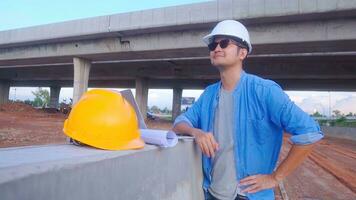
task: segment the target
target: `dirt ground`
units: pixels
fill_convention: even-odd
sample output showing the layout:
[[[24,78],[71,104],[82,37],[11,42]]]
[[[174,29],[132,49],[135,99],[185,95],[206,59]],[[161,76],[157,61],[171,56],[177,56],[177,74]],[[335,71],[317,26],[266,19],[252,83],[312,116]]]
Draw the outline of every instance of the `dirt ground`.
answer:
[[[326,138],[318,143],[315,149],[306,161],[292,174],[283,181],[284,189],[290,200],[306,199],[307,200],[323,200],[334,199],[347,200],[356,199],[356,142],[352,141],[333,138]],[[49,113],[43,110],[36,110],[30,106],[18,103],[11,103],[0,106],[0,148],[7,147],[59,143],[64,143],[66,139],[64,134],[62,133],[63,123],[67,116],[61,113]],[[149,128],[160,129],[168,129],[172,126],[171,122],[160,120],[147,120],[146,122]],[[286,135],[281,154],[281,160],[285,157],[291,146],[288,142],[288,138]],[[276,188],[276,199],[283,199],[279,188]]]
[[[341,200],[356,199],[356,142],[352,141],[326,137],[325,139],[318,143],[316,147],[303,164],[284,181],[285,189],[290,199],[326,200],[343,199]],[[286,137],[281,155],[282,159],[284,158],[291,146],[287,141]]]
[[[8,103],[0,106],[0,148],[5,147],[11,147],[33,145],[47,144],[62,143],[66,142],[66,138],[62,131],[64,120],[69,116],[59,112],[51,113],[44,110],[32,108],[31,106],[21,103]],[[172,123],[162,120],[146,120],[146,123],[149,128],[156,129],[168,129],[171,127]]]
[[[50,113],[40,110],[35,109],[28,105],[20,103],[8,103],[0,106],[0,147],[7,147],[22,146],[43,144],[60,143],[65,143],[65,135],[62,133],[63,123],[66,118],[65,114],[57,113]]]

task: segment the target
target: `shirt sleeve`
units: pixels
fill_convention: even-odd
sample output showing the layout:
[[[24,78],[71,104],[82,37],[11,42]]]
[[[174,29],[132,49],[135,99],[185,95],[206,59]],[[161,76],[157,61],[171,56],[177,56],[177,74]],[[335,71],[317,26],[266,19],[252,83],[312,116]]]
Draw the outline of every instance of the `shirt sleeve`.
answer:
[[[278,126],[282,128],[293,135],[290,139],[294,144],[299,145],[305,145],[314,143],[318,141],[324,137],[324,135],[320,128],[319,124],[315,120],[302,110],[290,100],[288,96],[282,89],[278,84],[274,83],[269,89],[267,96],[267,109],[271,120]]]
[[[180,123],[186,123],[190,126],[196,128],[200,128],[201,112],[202,102],[203,96],[204,98],[205,90],[203,93],[197,101],[185,112],[178,116],[175,120],[173,124],[173,127]]]

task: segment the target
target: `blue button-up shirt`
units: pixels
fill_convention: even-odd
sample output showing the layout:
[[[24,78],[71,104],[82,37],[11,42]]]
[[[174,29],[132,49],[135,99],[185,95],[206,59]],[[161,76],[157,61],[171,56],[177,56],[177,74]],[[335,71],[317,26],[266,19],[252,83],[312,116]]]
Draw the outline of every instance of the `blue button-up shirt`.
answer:
[[[278,84],[270,80],[263,79],[257,76],[242,72],[240,80],[233,92],[234,102],[234,109],[230,112],[234,112],[234,154],[236,165],[236,177],[238,181],[250,175],[263,174],[271,174],[275,168],[282,144],[283,134],[284,130],[292,135],[290,139],[295,145],[304,145],[314,143],[321,139],[324,135],[321,131],[318,123],[314,120],[291,101]],[[196,103],[184,113],[177,117],[173,126],[182,122],[186,123],[192,127],[201,129],[206,132],[213,132],[213,121],[216,107],[219,100],[219,91],[221,87],[221,80],[220,82],[211,85],[206,88]],[[211,159],[203,154],[202,162],[204,178],[203,183],[203,189],[206,190],[211,185],[211,175],[212,163]],[[274,193],[272,189],[268,189],[247,195],[251,199],[265,200],[274,199]]]

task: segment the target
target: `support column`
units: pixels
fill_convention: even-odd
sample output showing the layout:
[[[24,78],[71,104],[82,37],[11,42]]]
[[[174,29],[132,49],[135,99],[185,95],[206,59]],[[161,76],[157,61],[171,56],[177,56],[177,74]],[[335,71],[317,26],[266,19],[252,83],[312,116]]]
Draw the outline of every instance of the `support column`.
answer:
[[[173,121],[180,115],[181,111],[181,106],[182,92],[182,88],[173,88],[173,96],[172,113],[172,119]]]
[[[136,93],[135,98],[141,113],[142,113],[144,119],[148,118],[147,117],[147,110],[148,92],[148,79],[146,78],[136,78]]]
[[[7,103],[9,100],[10,83],[9,81],[1,80],[0,81],[0,104]]]
[[[73,91],[73,105],[78,101],[83,94],[84,93],[87,91],[89,78],[89,74],[91,66],[91,62],[88,60],[80,58],[75,57],[73,58],[74,68],[74,72]]]
[[[52,108],[58,108],[59,102],[59,98],[61,87],[59,86],[51,86],[50,89],[50,100],[49,107]]]

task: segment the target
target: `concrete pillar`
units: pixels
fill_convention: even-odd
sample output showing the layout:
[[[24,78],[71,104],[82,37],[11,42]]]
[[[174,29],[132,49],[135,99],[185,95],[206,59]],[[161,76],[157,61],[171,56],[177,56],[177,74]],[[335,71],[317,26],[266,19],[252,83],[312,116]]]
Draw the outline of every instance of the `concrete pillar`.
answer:
[[[73,91],[73,105],[79,100],[83,93],[87,92],[89,78],[89,74],[91,66],[91,62],[85,59],[75,57],[73,58],[74,68],[74,72]]]
[[[50,100],[49,107],[52,108],[58,108],[59,101],[59,97],[61,88],[60,86],[51,86],[50,89]]]
[[[148,92],[148,79],[146,78],[136,78],[136,93],[135,98],[141,113],[142,113],[144,119],[146,119],[147,115],[147,110]]]
[[[173,96],[172,113],[172,119],[173,121],[180,115],[181,111],[181,106],[182,92],[182,88],[173,88]]]
[[[9,101],[9,97],[10,83],[9,81],[1,81],[0,79],[0,104],[7,103]]]

